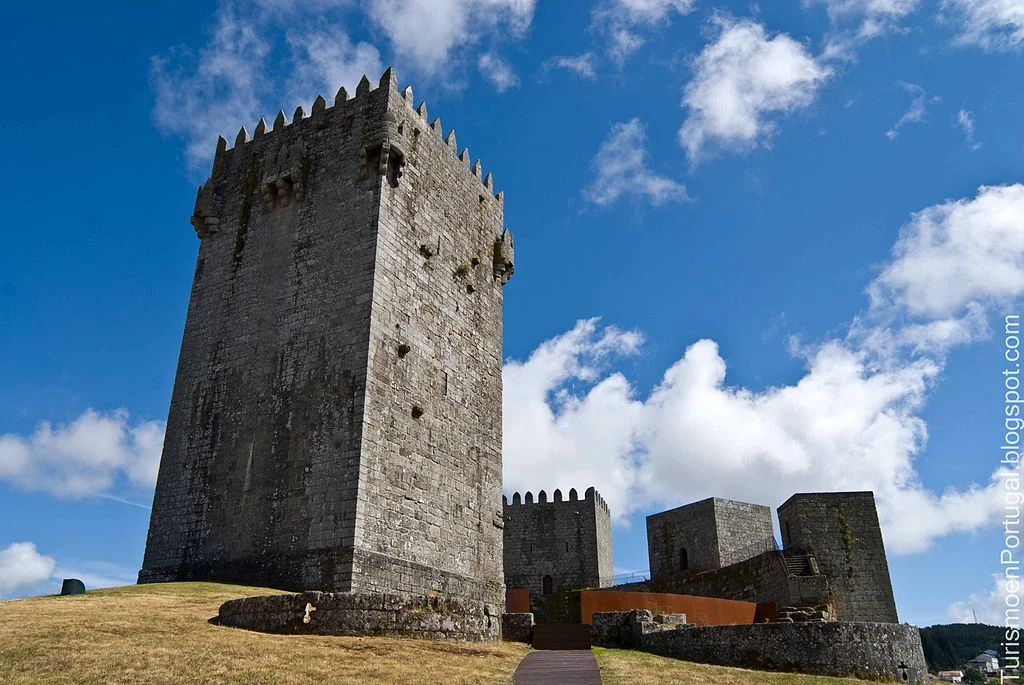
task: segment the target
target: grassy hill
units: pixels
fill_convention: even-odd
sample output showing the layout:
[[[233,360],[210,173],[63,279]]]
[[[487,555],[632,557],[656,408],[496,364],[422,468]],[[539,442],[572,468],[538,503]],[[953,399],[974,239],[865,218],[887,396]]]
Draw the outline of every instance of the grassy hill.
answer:
[[[266,589],[206,583],[177,583],[96,590],[77,597],[50,596],[0,602],[0,683],[247,683],[329,683],[487,684],[510,683],[513,671],[530,648],[516,643],[490,644],[442,643],[403,639],[270,635],[209,624],[222,602],[239,597],[274,593]],[[716,683],[722,685],[821,685],[859,682],[850,680],[758,672],[693,664],[624,650],[596,650],[605,685]]]

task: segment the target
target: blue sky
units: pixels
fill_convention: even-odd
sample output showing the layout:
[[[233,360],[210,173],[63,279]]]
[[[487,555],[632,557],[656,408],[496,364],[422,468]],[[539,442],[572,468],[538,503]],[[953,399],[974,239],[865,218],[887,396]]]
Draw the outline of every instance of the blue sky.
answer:
[[[1018,312],[1024,289],[1024,135],[1019,123],[1024,23],[1023,0],[810,0],[762,5],[696,0],[607,0],[590,5],[539,0],[223,0],[219,3],[18,5],[9,9],[0,54],[8,65],[0,170],[6,201],[0,273],[0,596],[48,592],[71,574],[91,585],[132,583],[141,562],[150,502],[198,242],[187,220],[220,133],[232,141],[237,128],[314,101],[390,65],[494,177],[517,241],[517,272],[505,290],[505,491],[597,487],[613,510],[616,570],[647,568],[644,515],[712,495],[776,506],[797,490],[875,489],[901,618],[924,626],[971,616],[1000,622],[1001,486],[994,479],[1002,434],[1003,316]]]

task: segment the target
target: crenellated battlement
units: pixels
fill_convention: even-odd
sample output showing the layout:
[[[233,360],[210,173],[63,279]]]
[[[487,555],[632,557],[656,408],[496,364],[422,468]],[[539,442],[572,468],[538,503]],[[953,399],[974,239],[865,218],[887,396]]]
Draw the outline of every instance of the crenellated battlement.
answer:
[[[608,586],[612,581],[611,518],[607,504],[594,487],[588,487],[580,498],[575,488],[568,490],[568,499],[564,499],[561,489],[555,489],[550,500],[545,489],[538,492],[513,493],[511,503],[503,494],[504,536],[504,568],[506,587],[529,588],[534,611],[542,611],[542,597],[558,590]]]
[[[283,110],[279,110],[270,128],[262,116],[255,126],[251,138],[244,125],[240,128],[231,147],[223,136],[219,136],[214,161],[214,174],[228,163],[231,157],[285,140],[291,141],[314,129],[336,122],[346,125],[346,117],[362,109],[379,107],[386,130],[381,132],[385,142],[405,153],[421,131],[430,133],[446,144],[451,153],[484,187],[499,203],[503,203],[503,191],[495,192],[493,178],[490,172],[484,173],[480,159],[471,162],[469,148],[458,150],[454,128],[445,133],[439,116],[429,123],[426,102],[414,106],[412,86],[408,86],[399,92],[394,69],[388,66],[374,88],[366,75],[362,77],[352,98],[344,87],[339,88],[331,105],[319,94],[313,102],[308,116],[302,106],[297,107],[289,121]],[[405,117],[399,117],[395,111],[400,108],[405,109]]]
[[[535,501],[533,493],[527,490],[521,498],[519,491],[514,493],[510,504],[507,496],[503,494],[502,498],[503,506],[521,506],[539,504],[554,504],[584,501],[589,502],[594,501],[605,513],[609,513],[608,505],[600,494],[592,486],[586,489],[582,501],[579,497],[576,488],[569,489],[568,499],[563,500],[563,495],[560,489],[555,489],[552,495],[553,500],[549,501],[545,490],[540,490]]]

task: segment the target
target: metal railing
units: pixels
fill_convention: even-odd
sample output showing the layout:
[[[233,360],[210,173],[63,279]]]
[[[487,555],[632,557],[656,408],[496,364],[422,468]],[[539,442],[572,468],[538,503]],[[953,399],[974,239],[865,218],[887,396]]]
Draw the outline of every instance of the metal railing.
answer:
[[[732,556],[741,560],[746,560],[767,552],[780,551],[780,546],[774,535],[758,541],[736,551]]]
[[[618,574],[612,576],[610,585],[619,585],[631,583],[636,583],[646,581],[651,579],[651,577],[649,569],[645,569]]]

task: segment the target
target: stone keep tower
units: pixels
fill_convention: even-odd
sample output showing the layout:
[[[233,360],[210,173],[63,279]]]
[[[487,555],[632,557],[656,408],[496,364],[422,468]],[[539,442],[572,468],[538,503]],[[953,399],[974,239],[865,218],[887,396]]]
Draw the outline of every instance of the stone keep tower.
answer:
[[[785,551],[797,551],[812,554],[822,574],[827,575],[837,616],[842,621],[899,623],[873,492],[868,491],[858,492],[810,493],[795,494],[777,509]]]
[[[650,570],[653,579],[677,574],[714,570],[740,562],[775,548],[773,527],[770,507],[719,498],[710,498],[648,516],[646,520]]]
[[[484,603],[499,612],[502,601],[501,419],[502,287],[513,271],[512,236],[503,229],[503,199],[465,149],[458,153],[454,131],[443,137],[440,119],[429,124],[425,105],[414,108],[411,87],[399,94],[393,70],[387,70],[374,90],[364,75],[352,99],[342,88],[331,107],[319,96],[307,117],[300,107],[289,124],[280,112],[270,130],[261,119],[251,141],[243,128],[231,149],[219,140],[210,178],[199,190],[192,223],[201,240],[172,400],[140,582],[207,580],[235,582],[283,589],[444,596]]]
[[[545,595],[562,590],[606,587],[612,585],[612,557],[610,512],[607,505],[595,488],[589,487],[580,501],[576,489],[571,489],[567,500],[563,500],[561,491],[556,489],[552,501],[548,501],[546,493],[541,490],[535,503],[531,492],[527,492],[522,502],[518,492],[513,495],[511,505],[504,500],[504,558],[506,587],[529,588],[532,603]]]

